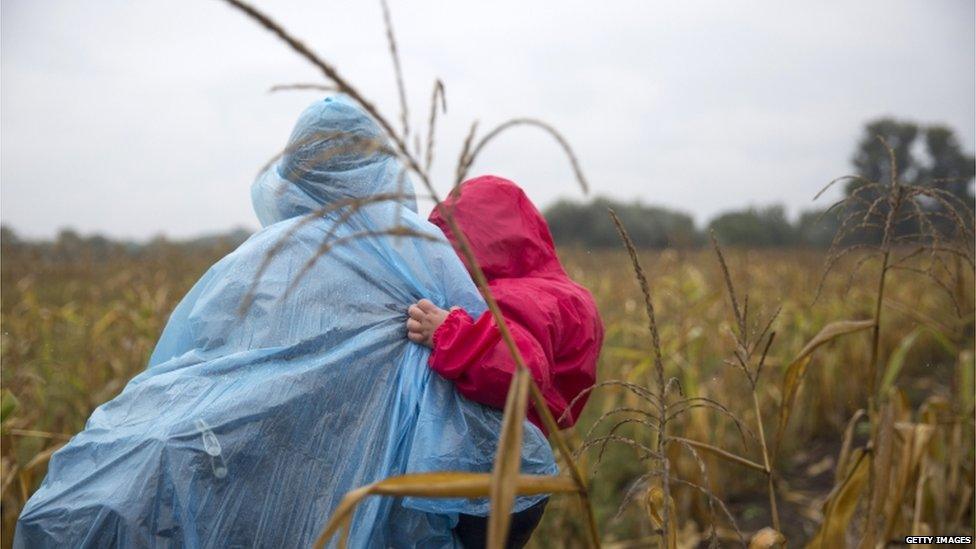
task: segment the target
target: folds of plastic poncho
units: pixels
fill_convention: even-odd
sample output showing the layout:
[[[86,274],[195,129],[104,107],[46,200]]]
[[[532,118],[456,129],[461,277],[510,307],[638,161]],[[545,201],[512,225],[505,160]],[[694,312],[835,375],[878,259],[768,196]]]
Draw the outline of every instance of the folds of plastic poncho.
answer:
[[[312,543],[347,491],[395,474],[437,470],[490,471],[502,414],[459,397],[453,386],[426,367],[429,351],[404,338],[405,309],[424,296],[444,307],[458,305],[478,315],[486,306],[459,259],[438,230],[417,215],[413,199],[372,204],[350,214],[347,207],[311,219],[304,214],[344,200],[409,189],[396,158],[363,144],[381,138],[377,125],[348,100],[340,97],[317,102],[302,114],[283,157],[256,180],[251,195],[264,228],[214,266],[194,286],[173,313],[145,371],[134,378],[116,398],[95,410],[84,429],[51,458],[46,480],[25,506],[17,525],[16,547],[306,547]],[[460,513],[487,515],[486,500],[370,497],[359,506],[352,522],[352,547],[440,547],[456,545],[450,530]],[[549,445],[537,428],[527,422],[521,464],[524,473],[551,474],[557,471]],[[429,235],[432,240],[376,234],[396,224]],[[338,243],[317,261],[310,262],[325,241]],[[517,511],[538,502],[537,498],[518,498]],[[262,275],[258,277],[263,261],[278,246]],[[250,292],[254,303],[240,311]]]

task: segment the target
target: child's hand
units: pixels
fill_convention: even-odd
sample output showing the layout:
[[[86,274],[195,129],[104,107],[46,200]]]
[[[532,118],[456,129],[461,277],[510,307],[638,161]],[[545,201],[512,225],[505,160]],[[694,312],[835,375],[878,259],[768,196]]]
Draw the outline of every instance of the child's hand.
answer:
[[[412,341],[429,347],[433,346],[432,338],[435,331],[444,321],[450,312],[440,308],[430,301],[426,299],[422,299],[408,308],[408,313],[409,317],[407,323],[408,338]]]

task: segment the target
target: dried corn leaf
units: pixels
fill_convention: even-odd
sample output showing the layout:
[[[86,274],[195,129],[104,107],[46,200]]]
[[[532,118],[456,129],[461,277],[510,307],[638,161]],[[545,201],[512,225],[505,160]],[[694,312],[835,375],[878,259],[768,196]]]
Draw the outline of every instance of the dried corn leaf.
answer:
[[[844,432],[842,440],[842,445],[838,456],[837,465],[835,469],[835,483],[840,483],[847,471],[848,461],[850,457],[853,443],[855,428],[860,420],[867,417],[867,412],[863,409],[858,409],[855,413],[849,420]]]
[[[858,449],[855,453],[854,465],[851,472],[827,504],[824,515],[824,521],[819,531],[806,547],[810,549],[824,549],[846,546],[846,533],[867,481],[872,459]]]
[[[489,496],[492,477],[489,473],[435,472],[411,474],[388,478],[350,492],[344,497],[316,542],[315,547],[320,548],[342,527],[348,524],[357,505],[367,496],[374,495],[426,497],[434,498],[453,497],[477,498]],[[529,495],[553,493],[571,493],[579,491],[571,478],[560,476],[519,475],[515,482],[515,493],[522,495]]]
[[[514,502],[519,474],[523,428],[523,422],[527,412],[529,385],[530,380],[527,368],[521,366],[513,377],[507,399],[495,462],[491,477],[490,495],[491,501],[491,513],[489,517],[487,546],[491,549],[503,549],[510,528],[511,512]]]
[[[783,398],[780,410],[780,416],[777,431],[777,450],[780,445],[791,414],[795,398],[814,351],[820,346],[841,336],[874,327],[874,320],[844,320],[830,323],[826,326],[812,339],[805,346],[789,365],[784,377],[782,394]]]

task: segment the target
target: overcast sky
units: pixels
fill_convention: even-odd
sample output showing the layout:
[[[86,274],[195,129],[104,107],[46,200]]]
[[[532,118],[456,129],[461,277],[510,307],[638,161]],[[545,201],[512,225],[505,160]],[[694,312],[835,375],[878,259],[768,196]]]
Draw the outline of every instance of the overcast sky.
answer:
[[[955,127],[966,150],[973,151],[976,111],[973,0],[756,2],[424,1],[390,0],[416,126],[424,125],[432,80],[440,76],[447,84],[449,112],[441,127],[435,174],[445,188],[467,127],[477,118],[485,129],[513,116],[537,116],[560,128],[575,148],[596,194],[683,209],[702,222],[721,210],[779,202],[795,215],[825,182],[850,170],[849,159],[864,122],[884,114]],[[318,80],[316,71],[263,29],[219,1],[103,0],[97,2],[5,0],[2,5],[2,62],[0,132],[0,218],[27,236],[50,236],[63,226],[120,237],[144,238],[161,233],[176,237],[256,225],[247,190],[258,168],[284,144],[298,113],[317,96],[309,92],[266,93],[271,84]],[[396,95],[378,1],[259,2],[261,7],[327,59],[395,120]],[[557,146],[533,128],[519,128],[487,149],[472,173],[493,173],[517,180],[541,207],[561,196],[582,197]]]

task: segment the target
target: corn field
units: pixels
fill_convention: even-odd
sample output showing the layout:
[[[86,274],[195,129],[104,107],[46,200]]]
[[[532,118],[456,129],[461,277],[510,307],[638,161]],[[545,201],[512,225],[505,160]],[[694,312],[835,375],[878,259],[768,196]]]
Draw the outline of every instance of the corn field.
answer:
[[[177,246],[159,246],[137,257],[123,255],[107,260],[79,257],[56,262],[5,249],[2,268],[3,496],[3,546],[9,546],[20,507],[41,480],[49,453],[81,428],[93,408],[118,393],[127,380],[143,368],[171,309],[203,271],[227,249],[185,251]],[[894,276],[887,289],[880,345],[892,392],[891,487],[884,501],[892,514],[891,538],[913,532],[972,532],[973,462],[973,278],[967,272],[957,286],[968,309],[959,317],[946,297],[916,277]],[[864,513],[853,496],[838,506],[832,490],[846,476],[865,476],[853,449],[870,437],[868,422],[854,420],[867,402],[870,332],[863,329],[824,344],[812,354],[774,463],[781,529],[795,547],[823,535],[859,537]],[[722,268],[710,250],[639,252],[654,296],[666,374],[677,378],[684,394],[715,399],[742,423],[703,407],[683,415],[668,428],[675,437],[707,443],[761,463],[750,385],[728,360],[736,344]],[[871,318],[876,281],[867,270],[850,280],[843,269],[854,267],[853,257],[827,278],[820,300],[813,304],[825,256],[818,252],[726,250],[726,260],[737,290],[748,291],[750,308],[759,317],[780,310],[770,330],[776,333],[756,395],[771,438],[774,433],[788,365],[821,329],[837,319]],[[738,545],[737,527],[747,539],[771,523],[764,474],[699,449],[697,459],[686,451],[670,454],[674,475],[705,486],[726,506],[735,523],[693,487],[674,485],[672,521],[678,546],[693,547],[704,541],[714,520],[719,545]],[[569,274],[593,292],[608,330],[599,368],[600,378],[653,387],[654,366],[642,299],[625,252],[561,250]],[[611,443],[602,451],[599,444],[580,454],[603,543],[609,547],[654,546],[655,525],[641,481],[649,469],[644,453],[628,444]],[[640,413],[623,411],[601,419],[615,409],[644,410],[640,397],[616,385],[598,388],[570,439],[574,447],[611,433],[650,446],[655,434],[639,421]],[[537,547],[583,547],[585,537],[577,503],[569,496],[554,498],[534,539]]]
[[[714,236],[712,249],[651,251],[635,249],[623,224],[609,211],[621,238],[622,250],[559,250],[570,276],[593,292],[606,327],[606,338],[588,408],[574,429],[560,432],[532,381],[471,250],[450,216],[445,217],[518,367],[511,386],[492,474],[449,472],[395,477],[349,492],[316,543],[340,542],[360,499],[388,495],[491,497],[488,547],[501,547],[509,528],[509,512],[516,493],[555,494],[532,543],[538,547],[816,547],[880,547],[909,535],[971,535],[973,530],[974,461],[974,276],[972,211],[939,188],[939,180],[925,186],[900,182],[895,155],[883,140],[892,162],[886,182],[844,177],[855,184],[845,198],[829,208],[842,218],[833,246],[827,251],[723,249]],[[78,249],[43,255],[27,247],[3,247],[2,281],[2,543],[10,547],[19,510],[41,482],[49,455],[81,428],[94,407],[110,399],[143,368],[171,310],[196,279],[231,247],[191,248],[159,243],[134,254],[120,251],[96,257]],[[325,82],[274,88],[338,91],[351,97],[382,127],[390,142],[355,143],[356,150],[382,150],[398,157],[429,197],[440,203],[431,175],[437,113],[446,109],[444,84],[434,81],[424,148],[419,133],[410,136],[409,114],[389,9],[381,3],[400,97],[400,125],[391,122],[330,64],[266,15],[241,0],[225,0],[319,70]],[[552,477],[519,476],[518,466],[523,416],[534,405],[550,432],[562,473]],[[549,134],[563,150],[584,193],[589,185],[567,140],[545,121],[516,117],[479,136],[475,123],[462,146],[453,184],[462,183],[485,145],[512,126],[532,126]],[[329,205],[309,218],[340,208],[349,211],[399,194]],[[395,226],[385,235],[414,237]]]

